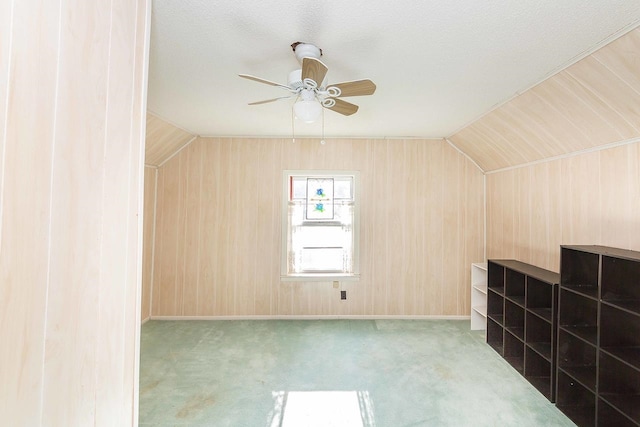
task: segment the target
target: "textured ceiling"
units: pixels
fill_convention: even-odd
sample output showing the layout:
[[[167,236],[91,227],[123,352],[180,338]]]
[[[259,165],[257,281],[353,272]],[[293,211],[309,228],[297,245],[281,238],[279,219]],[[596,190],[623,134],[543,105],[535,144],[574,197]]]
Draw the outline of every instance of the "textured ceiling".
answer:
[[[219,0],[212,2],[201,0],[154,0],[153,6],[148,101],[149,112],[193,134],[205,136],[290,136],[292,132],[291,100],[250,107],[246,103],[286,95],[282,89],[239,78],[238,73],[250,74],[285,84],[288,73],[299,66],[289,46],[294,41],[312,42],[323,49],[323,62],[329,67],[328,80],[334,82],[371,78],[379,86],[374,96],[346,99],[359,105],[361,110],[349,118],[326,110],[324,125],[325,136],[382,137],[444,137],[449,136],[505,101],[545,79],[611,40],[635,27],[640,21],[640,0],[527,0],[513,1],[437,0],[426,2],[391,2],[387,0],[258,2],[244,0]],[[323,123],[304,124],[295,121],[295,135],[320,136]]]

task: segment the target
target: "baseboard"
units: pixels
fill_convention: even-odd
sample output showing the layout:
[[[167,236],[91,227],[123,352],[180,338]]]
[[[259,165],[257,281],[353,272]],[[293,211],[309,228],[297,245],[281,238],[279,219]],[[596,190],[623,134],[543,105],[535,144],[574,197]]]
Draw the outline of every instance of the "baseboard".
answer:
[[[151,317],[148,317],[146,318],[141,321],[141,325],[143,325],[150,320],[151,320]]]
[[[243,316],[151,316],[150,320],[469,320],[471,316],[437,315],[269,315],[252,315],[248,316]]]

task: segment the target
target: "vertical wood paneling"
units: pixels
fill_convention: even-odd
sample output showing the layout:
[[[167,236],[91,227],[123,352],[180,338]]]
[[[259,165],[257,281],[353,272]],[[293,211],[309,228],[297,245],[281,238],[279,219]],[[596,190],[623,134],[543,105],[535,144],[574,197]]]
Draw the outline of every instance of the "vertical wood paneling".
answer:
[[[154,274],[154,315],[423,315],[466,315],[469,307],[467,265],[483,260],[483,174],[459,152],[442,140],[331,140],[322,146],[318,140],[254,139],[205,139],[197,140],[159,169],[155,262],[158,274]],[[348,292],[347,301],[340,301],[338,292],[330,282],[280,282],[282,171],[287,169],[318,169],[359,170],[361,179],[360,282],[342,282],[339,288]],[[185,275],[175,274],[176,257],[197,268]],[[195,180],[202,181],[197,198],[192,192],[196,190]],[[187,298],[174,298],[179,287]],[[187,176],[186,191],[179,190]]]
[[[155,220],[153,246],[152,250],[153,254],[152,266],[153,270],[152,274],[153,280],[151,287],[151,316],[156,315],[160,311],[159,306],[161,298],[159,294],[162,289],[154,287],[155,283],[165,281],[162,276],[163,270],[162,266],[158,260],[165,260],[164,253],[164,241],[165,233],[161,232],[165,222],[164,218],[163,207],[165,205],[164,196],[164,187],[163,183],[166,169],[158,169],[156,173],[156,190],[155,207],[156,215]]]
[[[408,170],[405,166],[405,155],[404,151],[406,143],[401,141],[387,141],[386,172],[383,176],[385,180],[384,185],[380,189],[382,193],[387,195],[387,201],[382,201],[386,206],[383,222],[386,226],[386,237],[385,252],[389,247],[393,247],[397,250],[387,254],[387,259],[384,265],[386,272],[386,280],[380,283],[385,290],[383,302],[388,313],[404,313],[405,303],[406,286],[397,286],[392,290],[388,284],[392,281],[408,284],[407,279],[408,269],[406,264],[408,252],[407,241],[408,236],[406,232],[405,214],[413,208],[408,202]]]
[[[159,278],[153,280],[161,280],[166,285],[158,289],[158,310],[176,315],[178,314],[175,304],[176,300],[178,273],[178,243],[180,230],[179,215],[182,207],[179,201],[179,184],[181,175],[180,164],[180,158],[158,172],[162,175],[161,185],[164,205],[160,205],[162,212],[160,232],[162,239],[160,246],[160,253],[162,262],[154,262],[161,270]],[[168,174],[171,178],[167,179]]]
[[[104,191],[102,178],[106,167],[104,156],[106,108],[107,103],[110,17],[109,5],[105,3],[72,2],[63,4],[61,20],[61,48],[59,63],[58,98],[52,180],[52,191],[55,196],[52,201],[51,236],[52,249],[49,276],[49,305],[47,311],[47,348],[45,359],[43,419],[57,420],[65,425],[89,424],[96,417],[94,396],[97,392],[97,379],[95,373],[95,363],[98,357],[95,333],[99,326],[99,286],[101,259],[88,252],[86,246],[89,242],[101,243],[101,213]],[[63,396],[76,396],[75,408],[60,404]],[[89,37],[76,37],[71,29],[76,31]],[[93,141],[79,147],[76,141]],[[66,263],[73,259],[73,269]],[[76,238],[69,239],[69,233]],[[86,286],[93,281],[94,286]]]
[[[151,301],[153,268],[153,253],[156,199],[157,168],[144,167],[144,194],[143,247],[143,255],[141,309],[141,320],[145,322],[151,315]]]
[[[185,284],[182,289],[183,299],[183,306],[197,307],[198,295],[200,291],[199,275],[200,263],[199,251],[200,245],[201,210],[200,199],[202,192],[201,184],[202,176],[202,145],[192,147],[187,147],[186,156],[189,167],[184,173],[186,180],[186,184],[184,202],[186,212],[185,216],[184,251],[184,277],[183,281]]]
[[[209,144],[201,144],[201,154],[203,158],[200,162],[201,166],[201,193],[199,199],[200,204],[199,245],[199,268],[197,302],[196,315],[213,311],[216,303],[215,288],[212,284],[217,270],[217,259],[216,254],[206,249],[216,246],[212,243],[219,240],[219,232],[215,218],[216,197],[217,193],[215,186],[218,181],[216,177],[220,170],[218,163],[219,145]],[[210,163],[206,164],[204,159],[211,159]],[[206,252],[210,256],[201,256]]]
[[[640,144],[636,143],[507,171],[487,175],[487,229],[487,258],[514,258],[555,271],[559,270],[559,248],[561,244],[591,244],[612,246],[635,250],[640,250],[638,217],[640,209],[640,181],[638,173],[640,166]],[[515,174],[530,175],[530,180],[519,180],[518,192],[508,192]],[[530,228],[530,239],[516,230]],[[517,218],[502,212],[519,212]],[[528,246],[530,251],[517,250]],[[518,221],[525,224],[516,225]]]
[[[134,411],[133,394],[135,379],[123,376],[124,371],[132,374],[130,362],[135,355],[135,346],[125,346],[125,336],[130,340],[135,339],[134,330],[139,327],[139,318],[133,315],[139,311],[140,301],[137,293],[129,290],[140,285],[138,261],[139,249],[139,227],[142,223],[139,200],[143,195],[143,173],[142,132],[137,133],[138,144],[131,144],[134,108],[140,109],[142,94],[135,96],[136,79],[132,67],[138,53],[136,42],[138,3],[125,0],[115,0],[111,3],[108,23],[109,29],[107,91],[103,152],[104,162],[101,178],[103,191],[100,210],[101,232],[97,326],[90,332],[96,341],[96,365],[93,369],[99,372],[96,377],[95,412],[96,425],[109,425],[115,420],[131,420]],[[99,386],[106,379],[112,380],[119,377],[123,379],[109,387]],[[113,203],[113,195],[117,195],[121,202]],[[125,350],[132,351],[125,358]]]
[[[147,18],[150,4],[145,1],[125,2],[118,0],[111,3],[87,2],[4,2],[0,7],[0,93],[1,153],[0,184],[0,338],[4,346],[0,354],[0,417],[5,425],[135,425],[136,417],[137,365],[140,297],[144,124],[143,118],[148,38]]]
[[[462,283],[463,269],[457,269],[456,264],[460,262],[458,250],[462,246],[461,223],[459,197],[462,187],[461,163],[462,157],[455,151],[446,146],[443,152],[443,164],[448,166],[442,170],[443,180],[442,184],[443,192],[443,213],[442,228],[443,232],[442,245],[442,266],[443,276],[442,301],[443,305],[442,310],[447,313],[456,312],[462,312],[459,300],[465,298],[463,294],[458,295],[458,285]]]
[[[639,186],[640,183],[631,181],[629,172],[628,151],[627,146],[617,150],[605,150],[600,153],[600,176],[601,200],[602,229],[606,231],[609,244],[613,246],[626,248],[630,246],[629,231],[629,225],[639,218],[634,218],[630,216],[632,212],[629,199],[630,186]],[[636,156],[636,165],[638,159]]]
[[[47,307],[47,275],[49,251],[51,166],[55,109],[55,75],[50,71],[56,68],[58,46],[54,43],[58,30],[59,4],[44,1],[35,3],[13,1],[0,4],[0,42],[2,46],[0,77],[1,132],[0,159],[0,337],[3,344],[0,353],[0,418],[8,425],[39,425],[42,416],[43,358],[45,347],[45,319]]]
[[[156,167],[163,163],[176,153],[187,145],[195,136],[186,131],[178,128],[170,124],[151,114],[146,114],[146,129],[145,156],[145,164]]]
[[[424,164],[428,170],[424,185],[429,195],[427,203],[429,207],[424,211],[426,250],[426,254],[443,254],[443,240],[446,234],[442,226],[444,219],[444,192],[443,185],[444,179],[441,169],[434,165],[444,165],[444,145],[437,145],[423,154]],[[422,259],[426,265],[426,277],[423,286],[429,283],[438,284],[443,283],[443,255],[441,256],[427,256]],[[424,297],[424,313],[437,313],[443,311],[443,295],[442,286],[425,286]]]
[[[567,158],[561,162],[561,170],[562,182],[560,186],[562,201],[561,205],[562,219],[562,241],[578,244],[592,244],[600,239],[601,231],[601,224],[600,219],[602,215],[600,176],[600,151],[575,157]]]

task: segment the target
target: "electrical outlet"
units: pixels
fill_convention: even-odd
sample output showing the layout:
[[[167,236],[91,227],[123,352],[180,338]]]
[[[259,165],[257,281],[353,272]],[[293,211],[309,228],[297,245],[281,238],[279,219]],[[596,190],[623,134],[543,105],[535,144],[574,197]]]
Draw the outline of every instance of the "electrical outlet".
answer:
[[[343,290],[341,292],[341,300],[346,300],[347,298],[346,292],[347,291]]]
[[[334,289],[338,289],[339,287],[339,281],[333,281],[333,287]]]

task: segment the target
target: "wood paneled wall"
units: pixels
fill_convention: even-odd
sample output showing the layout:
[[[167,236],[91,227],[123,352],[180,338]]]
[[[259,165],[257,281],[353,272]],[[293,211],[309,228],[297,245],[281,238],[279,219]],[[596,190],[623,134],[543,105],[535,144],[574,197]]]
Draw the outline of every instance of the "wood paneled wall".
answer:
[[[178,151],[191,141],[193,140],[194,136],[188,132],[168,123],[152,114],[147,113],[146,122],[145,165],[158,166],[165,162]]]
[[[144,167],[144,204],[143,235],[143,254],[142,277],[141,321],[144,322],[150,318],[151,312],[152,278],[153,278],[153,246],[155,234],[156,187],[157,173],[157,168],[151,167]]]
[[[137,374],[140,290],[142,181],[148,29],[150,2],[143,0],[86,1],[12,0],[0,3],[0,424],[10,426],[125,426],[137,424]]]
[[[640,250],[640,143],[636,143],[487,175],[487,258],[513,258],[555,271],[559,271],[560,244],[598,244],[636,250]]]
[[[491,171],[640,137],[640,28],[636,28],[590,55],[485,115],[449,138],[454,144],[477,162],[484,171]]]
[[[156,316],[293,315],[469,315],[469,272],[471,263],[483,260],[484,218],[483,175],[474,164],[443,140],[381,140],[351,139],[329,140],[325,146],[313,140],[204,138],[192,143],[158,170],[157,209],[152,314]],[[361,234],[360,238],[361,278],[359,282],[341,282],[341,289],[347,290],[348,300],[340,302],[339,291],[329,282],[292,283],[280,281],[282,171],[287,169],[315,169],[358,170],[361,174]]]

